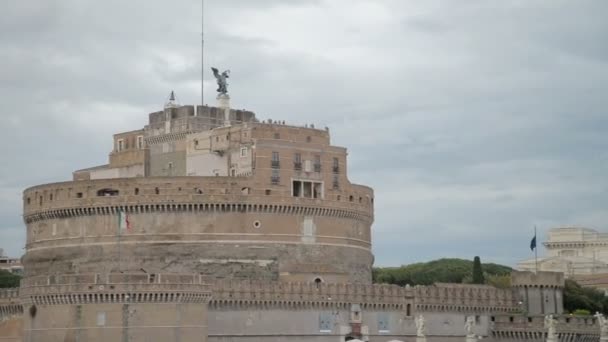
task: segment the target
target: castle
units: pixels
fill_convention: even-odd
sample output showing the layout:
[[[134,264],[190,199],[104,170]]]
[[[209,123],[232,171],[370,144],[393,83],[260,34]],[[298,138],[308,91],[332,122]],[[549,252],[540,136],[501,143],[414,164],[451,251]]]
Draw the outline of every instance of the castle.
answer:
[[[475,334],[494,341],[544,340],[543,315],[557,314],[562,341],[599,341],[599,327],[594,318],[562,317],[564,277],[558,273],[513,273],[511,289],[500,289],[483,285],[441,284],[411,287],[372,284],[371,230],[374,217],[374,193],[371,188],[348,181],[346,148],[331,145],[329,128],[299,127],[268,120],[260,122],[252,111],[230,109],[229,96],[220,94],[218,107],[177,105],[173,93],[163,110],[149,114],[149,122],[143,129],[115,134],[108,165],[74,171],[72,181],[34,186],[23,191],[24,220],[27,228],[26,254],[23,258],[24,274],[20,289],[0,291],[0,339],[25,342],[94,341],[192,341],[237,342],[288,341],[333,342],[360,339],[370,341],[413,341],[420,330],[414,317],[423,315],[426,320],[426,338],[430,341],[462,341],[465,335],[464,324],[472,316]]]

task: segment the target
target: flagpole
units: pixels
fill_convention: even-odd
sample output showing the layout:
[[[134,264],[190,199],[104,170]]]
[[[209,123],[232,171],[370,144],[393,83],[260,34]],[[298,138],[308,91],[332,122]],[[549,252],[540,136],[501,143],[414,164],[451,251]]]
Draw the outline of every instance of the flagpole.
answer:
[[[205,103],[204,102],[204,0],[201,0],[201,113],[202,113],[203,107]],[[201,114],[197,114],[197,115],[201,115]]]
[[[536,224],[534,227],[535,249],[534,247],[535,253],[535,266],[536,272],[534,273],[538,273],[538,265],[537,250],[538,250],[536,241],[537,233]]]

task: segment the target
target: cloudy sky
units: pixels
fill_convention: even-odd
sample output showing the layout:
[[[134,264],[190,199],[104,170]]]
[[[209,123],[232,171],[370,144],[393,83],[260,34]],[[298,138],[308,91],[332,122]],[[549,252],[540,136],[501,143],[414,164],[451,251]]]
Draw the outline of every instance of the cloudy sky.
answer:
[[[230,89],[234,106],[255,111],[260,119],[280,119],[295,124],[313,123],[331,128],[333,144],[349,147],[350,180],[376,189],[376,221],[373,227],[376,265],[395,265],[444,257],[474,257],[510,265],[532,256],[528,247],[535,224],[542,237],[551,226],[580,225],[608,231],[608,43],[608,1],[512,0],[508,1],[330,0],[207,0],[205,4],[205,63],[232,70]],[[112,133],[144,127],[148,113],[160,109],[170,90],[175,89],[181,103],[191,104],[200,102],[200,0],[39,0],[5,2],[0,13],[0,96],[2,104],[0,146],[4,162],[0,172],[0,246],[13,256],[21,255],[25,237],[21,214],[21,191],[30,185],[70,179],[72,170],[106,163]],[[206,102],[212,103],[215,89],[211,72],[205,72]]]

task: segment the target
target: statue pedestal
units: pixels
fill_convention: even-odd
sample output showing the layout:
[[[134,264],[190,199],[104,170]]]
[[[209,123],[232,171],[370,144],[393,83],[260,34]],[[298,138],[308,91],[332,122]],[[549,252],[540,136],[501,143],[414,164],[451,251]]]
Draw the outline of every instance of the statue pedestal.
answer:
[[[602,336],[604,337],[600,337],[600,342],[608,342],[608,336]]]
[[[425,342],[427,341],[425,336],[417,336],[416,338],[416,342]]]
[[[227,94],[220,94],[217,96],[218,104],[218,108],[223,109],[224,113],[224,126],[230,126],[230,96]]]
[[[546,342],[558,342],[558,338],[555,336],[549,336],[548,338],[547,336]]]
[[[474,335],[467,335],[465,341],[468,342],[477,342],[478,340],[476,336]]]

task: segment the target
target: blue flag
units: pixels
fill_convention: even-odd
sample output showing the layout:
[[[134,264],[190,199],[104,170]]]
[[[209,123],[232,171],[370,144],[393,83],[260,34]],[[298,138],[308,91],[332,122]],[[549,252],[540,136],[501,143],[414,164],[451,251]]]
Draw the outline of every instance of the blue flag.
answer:
[[[536,248],[536,234],[532,239],[530,243],[530,249],[533,250]]]

